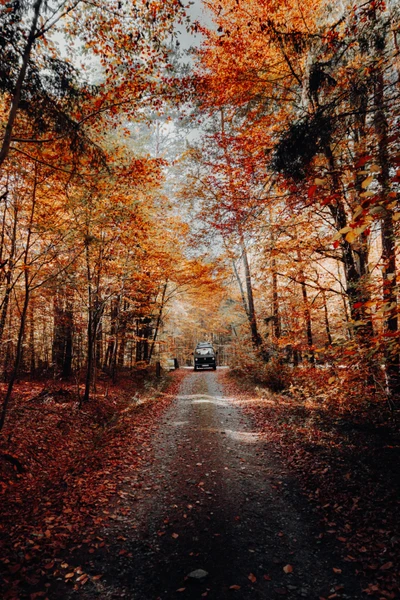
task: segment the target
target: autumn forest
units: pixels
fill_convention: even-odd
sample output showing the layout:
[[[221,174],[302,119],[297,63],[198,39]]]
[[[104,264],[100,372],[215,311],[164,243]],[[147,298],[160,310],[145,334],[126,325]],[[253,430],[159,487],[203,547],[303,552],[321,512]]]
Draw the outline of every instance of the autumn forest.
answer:
[[[0,0],[0,596],[6,600],[122,598],[144,600],[211,598],[249,600],[361,598],[396,599],[400,593],[399,467],[400,353],[399,309],[400,165],[400,4],[396,1],[273,0]],[[212,371],[198,349],[201,341],[216,360]]]

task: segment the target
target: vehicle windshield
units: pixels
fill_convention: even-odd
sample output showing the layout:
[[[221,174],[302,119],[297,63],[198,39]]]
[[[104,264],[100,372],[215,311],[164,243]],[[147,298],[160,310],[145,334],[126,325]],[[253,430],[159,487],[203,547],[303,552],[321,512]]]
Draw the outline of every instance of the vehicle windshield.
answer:
[[[200,356],[212,356],[214,355],[213,348],[211,347],[206,347],[202,348],[196,348],[195,353]]]

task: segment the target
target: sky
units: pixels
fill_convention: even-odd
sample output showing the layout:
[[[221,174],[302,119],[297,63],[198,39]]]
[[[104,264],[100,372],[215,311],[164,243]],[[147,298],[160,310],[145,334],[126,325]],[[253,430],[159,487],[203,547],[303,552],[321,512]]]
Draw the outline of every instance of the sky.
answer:
[[[192,21],[198,21],[202,24],[208,26],[212,26],[212,21],[208,13],[204,7],[202,0],[192,0],[191,4],[188,9],[188,13]],[[195,35],[190,33],[186,31],[183,26],[179,28],[179,41],[181,45],[181,50],[187,50],[192,46],[196,46],[200,45],[201,41],[201,35]]]

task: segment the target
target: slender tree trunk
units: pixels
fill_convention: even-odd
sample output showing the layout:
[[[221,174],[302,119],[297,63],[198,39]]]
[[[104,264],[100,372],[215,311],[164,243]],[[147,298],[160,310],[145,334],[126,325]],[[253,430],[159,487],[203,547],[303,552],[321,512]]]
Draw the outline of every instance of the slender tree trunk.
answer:
[[[18,375],[22,357],[24,334],[30,296],[29,266],[29,256],[32,232],[36,203],[37,173],[37,167],[35,167],[35,177],[32,195],[32,203],[28,227],[23,261],[24,273],[24,299],[23,306],[20,318],[20,323],[15,358],[13,368],[0,414],[0,433],[4,426],[8,407],[16,380]]]
[[[120,300],[119,294],[117,297],[111,299],[110,314],[110,339],[108,343],[103,368],[108,368],[111,373],[115,360],[116,353],[118,321]]]
[[[72,290],[66,289],[65,327],[65,346],[63,363],[62,368],[62,377],[67,378],[71,376],[72,372],[73,348],[73,294]]]
[[[89,235],[87,235],[86,248],[86,265],[88,285],[88,312],[87,335],[87,361],[85,381],[85,389],[83,398],[83,402],[88,402],[90,397],[90,390],[92,378],[94,357],[94,347],[95,343],[94,334],[94,312],[91,268],[90,264]]]
[[[247,299],[248,313],[248,317],[251,333],[252,340],[254,345],[258,350],[262,350],[262,339],[258,331],[255,309],[251,275],[250,267],[248,259],[247,250],[242,232],[240,232],[240,242],[245,276]],[[266,354],[263,358],[267,359]]]
[[[355,327],[355,333],[360,344],[364,345],[368,344],[367,336],[373,331],[371,316],[365,314],[363,304],[369,297],[369,293],[367,287],[367,282],[358,269],[351,244],[344,239],[342,242],[342,252],[346,283],[346,290],[349,302],[351,317],[353,321],[359,325]],[[325,152],[330,168],[334,192],[336,197],[336,203],[328,205],[338,231],[349,225],[341,193],[341,189],[339,177],[336,169],[334,157],[331,149],[329,146],[325,148]]]
[[[252,340],[253,344],[258,351],[261,351],[264,360],[268,360],[269,356],[262,348],[262,339],[258,331],[254,302],[251,274],[247,251],[241,222],[236,215],[236,223],[239,239],[239,243],[242,255],[245,277],[247,299],[248,317]],[[234,183],[233,172],[225,134],[225,128],[224,113],[221,109],[221,128],[223,147],[226,164],[228,168],[229,192],[232,197],[234,196]]]
[[[306,281],[304,272],[302,266],[302,259],[301,254],[298,248],[297,253],[300,268],[299,275],[299,279],[301,287],[303,300],[303,309],[304,317],[306,328],[306,332],[307,342],[309,350],[309,359],[310,363],[315,364],[315,357],[313,345],[313,336],[312,327],[311,314],[307,291]]]
[[[5,277],[5,291],[2,303],[0,321],[0,343],[2,339],[4,331],[11,294],[13,288],[12,283],[12,279],[14,268],[14,264],[16,245],[18,214],[18,210],[16,206],[14,206],[13,228],[12,230],[11,245],[8,262],[8,265]]]
[[[31,375],[34,375],[36,369],[35,350],[35,338],[34,334],[35,330],[34,309],[34,300],[32,296],[29,308],[29,358],[30,362],[29,369]]]
[[[123,312],[120,319],[120,324],[118,328],[119,341],[118,346],[118,352],[116,361],[116,365],[120,371],[124,368],[125,356],[126,342],[127,320],[126,314],[127,308],[127,304],[124,300]],[[115,368],[115,378],[118,371]]]
[[[18,375],[22,357],[23,342],[27,313],[29,302],[29,286],[25,286],[25,291],[24,302],[20,318],[20,324],[14,364],[10,379],[8,385],[6,394],[3,403],[0,416],[0,433],[3,428],[9,403],[16,379]]]
[[[25,48],[22,56],[21,65],[19,73],[13,94],[11,106],[0,152],[0,168],[7,157],[9,150],[14,126],[21,97],[22,90],[26,75],[28,65],[32,49],[35,42],[37,31],[37,25],[43,0],[36,0],[36,1],[33,7],[33,17]]]
[[[327,303],[326,294],[325,290],[322,290],[323,305],[324,311],[324,315],[325,329],[327,337],[327,345],[331,347],[333,342],[332,338],[330,325],[329,318],[328,308]]]
[[[168,281],[166,281],[164,285],[162,290],[162,294],[160,306],[154,331],[152,342],[150,348],[148,362],[150,363],[153,354],[155,343],[156,342],[159,329],[161,322],[166,294],[167,289],[168,285]]]
[[[241,296],[242,304],[245,312],[248,318],[249,318],[249,310],[243,286],[243,284],[234,259],[232,259],[232,263],[233,269],[239,288]]]
[[[272,304],[273,326],[275,340],[279,340],[281,336],[281,327],[279,311],[278,283],[278,280],[276,264],[276,259],[273,257],[271,261],[272,283]]]
[[[385,203],[385,213],[381,221],[382,259],[384,264],[383,273],[383,299],[387,307],[385,329],[391,334],[395,334],[398,330],[398,322],[397,311],[398,307],[397,292],[397,280],[395,234],[393,219],[393,211],[389,207],[390,201],[389,194],[391,189],[389,143],[389,127],[385,109],[384,78],[380,64],[376,69],[375,76],[374,102],[375,106],[374,122],[378,141],[378,160],[381,171],[378,177],[382,190],[382,198]],[[386,370],[389,393],[393,396],[400,396],[400,352],[391,348],[390,344],[386,344]],[[385,42],[379,39],[376,43],[377,57],[383,57],[382,45]]]

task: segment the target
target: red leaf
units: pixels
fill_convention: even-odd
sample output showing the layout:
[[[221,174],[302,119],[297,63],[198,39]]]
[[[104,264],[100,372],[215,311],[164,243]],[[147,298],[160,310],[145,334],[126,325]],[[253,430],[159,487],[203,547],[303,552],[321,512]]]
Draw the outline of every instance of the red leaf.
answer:
[[[314,196],[317,189],[317,185],[312,185],[308,190],[308,198],[310,198],[310,199]]]
[[[363,166],[369,161],[372,159],[372,156],[368,155],[359,159],[355,165],[356,168],[362,167]]]

